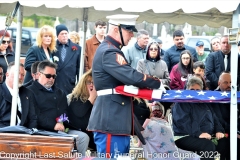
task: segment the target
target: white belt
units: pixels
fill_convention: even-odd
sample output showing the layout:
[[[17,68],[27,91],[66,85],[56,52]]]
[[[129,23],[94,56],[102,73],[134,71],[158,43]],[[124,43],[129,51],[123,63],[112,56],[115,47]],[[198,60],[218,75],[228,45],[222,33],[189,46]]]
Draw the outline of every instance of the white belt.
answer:
[[[100,96],[105,95],[116,94],[120,94],[118,93],[117,93],[115,89],[105,89],[97,91],[97,95]]]

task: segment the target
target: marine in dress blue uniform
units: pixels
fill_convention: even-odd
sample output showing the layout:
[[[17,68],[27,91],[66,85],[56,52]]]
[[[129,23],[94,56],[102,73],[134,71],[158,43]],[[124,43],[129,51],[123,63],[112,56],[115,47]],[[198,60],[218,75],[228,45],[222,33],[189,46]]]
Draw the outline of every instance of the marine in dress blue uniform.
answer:
[[[133,36],[133,32],[138,32],[134,25],[139,15],[115,15],[106,17],[109,19],[109,31],[107,36],[98,48],[94,57],[92,70],[94,83],[98,96],[94,104],[92,112],[89,120],[88,129],[89,130],[94,132],[94,140],[96,144],[98,153],[101,157],[106,156],[107,158],[114,157],[114,153],[122,154],[129,153],[130,143],[130,135],[132,132],[132,126],[134,125],[133,116],[133,111],[131,97],[118,94],[117,95],[114,89],[116,86],[123,85],[132,85],[143,88],[149,88],[156,89],[162,86],[160,80],[138,72],[129,65],[121,49],[123,45],[127,45],[129,41]]]

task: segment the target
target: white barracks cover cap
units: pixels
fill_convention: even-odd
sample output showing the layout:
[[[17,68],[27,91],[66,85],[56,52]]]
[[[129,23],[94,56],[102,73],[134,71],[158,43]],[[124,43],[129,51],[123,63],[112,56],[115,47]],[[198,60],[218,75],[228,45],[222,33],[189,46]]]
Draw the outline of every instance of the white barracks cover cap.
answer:
[[[140,15],[129,15],[120,14],[116,15],[113,15],[105,17],[110,20],[108,21],[110,24],[119,26],[119,25],[123,28],[130,31],[137,32],[137,29],[135,27],[136,21],[139,16]]]

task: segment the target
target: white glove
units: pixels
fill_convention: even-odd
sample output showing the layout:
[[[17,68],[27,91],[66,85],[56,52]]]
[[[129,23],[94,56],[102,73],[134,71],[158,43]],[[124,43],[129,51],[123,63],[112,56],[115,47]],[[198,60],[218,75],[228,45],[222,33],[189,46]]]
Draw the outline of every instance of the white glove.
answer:
[[[163,83],[161,82],[159,89],[164,93],[166,93],[166,89],[164,87]]]

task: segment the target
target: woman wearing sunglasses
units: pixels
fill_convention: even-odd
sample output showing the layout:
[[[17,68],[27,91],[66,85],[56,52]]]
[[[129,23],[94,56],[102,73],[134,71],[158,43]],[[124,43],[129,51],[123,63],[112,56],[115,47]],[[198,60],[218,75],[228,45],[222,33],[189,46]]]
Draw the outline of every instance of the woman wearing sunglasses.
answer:
[[[157,42],[152,42],[148,45],[147,49],[146,60],[142,59],[138,61],[137,68],[136,67],[137,71],[138,71],[145,74],[159,78],[164,85],[169,86],[170,80],[168,69],[167,65],[166,65],[165,61],[161,60],[160,55],[160,48]]]
[[[192,55],[189,50],[185,50],[181,52],[180,56],[179,63],[178,63],[173,67],[171,72],[170,75],[171,80],[170,85],[170,87],[171,89],[180,90],[184,89],[185,84],[189,76],[193,74],[193,60]]]
[[[3,68],[2,67],[3,71],[3,75],[6,73],[7,69],[9,63],[15,60],[15,53],[13,51],[13,47],[11,41],[11,34],[10,36],[9,32],[6,32],[1,44],[0,45],[0,64],[1,64]],[[5,30],[0,30],[0,38],[1,40],[4,34]],[[3,76],[3,80],[4,82],[5,80],[5,76]]]
[[[93,107],[93,105],[97,96],[97,93],[95,89],[92,77],[92,69],[90,69],[84,74],[83,75],[80,80],[76,86],[73,90],[72,93],[67,96],[69,105],[68,110],[68,116],[70,123],[71,126],[75,128],[72,129],[79,129],[83,132],[84,132],[88,135],[90,139],[89,144],[89,148],[90,148],[94,151],[96,151],[96,146],[94,142],[93,135],[93,133],[86,130],[89,120],[90,115]]]
[[[38,61],[49,60],[53,62],[52,54],[55,50],[56,52],[56,45],[55,32],[52,26],[44,25],[44,26],[40,28],[37,34],[36,41],[37,44],[29,48],[26,54],[25,66],[26,74],[24,81],[25,84],[31,80],[32,80],[31,71],[31,66],[34,62]]]

